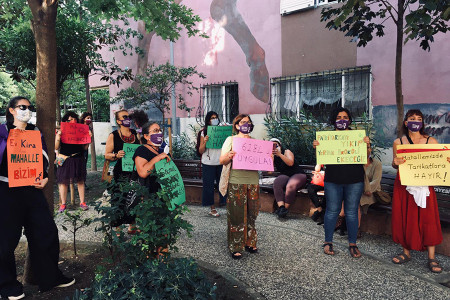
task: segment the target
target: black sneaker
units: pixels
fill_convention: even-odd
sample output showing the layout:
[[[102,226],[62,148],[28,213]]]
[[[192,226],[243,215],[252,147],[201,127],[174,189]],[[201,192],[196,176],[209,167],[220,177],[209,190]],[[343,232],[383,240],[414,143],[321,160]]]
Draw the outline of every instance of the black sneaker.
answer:
[[[284,207],[280,207],[278,214],[278,217],[281,218],[286,218],[287,214],[288,214],[288,210]]]
[[[311,218],[314,222],[318,222],[317,221],[320,216],[320,212],[317,210],[312,214]]]

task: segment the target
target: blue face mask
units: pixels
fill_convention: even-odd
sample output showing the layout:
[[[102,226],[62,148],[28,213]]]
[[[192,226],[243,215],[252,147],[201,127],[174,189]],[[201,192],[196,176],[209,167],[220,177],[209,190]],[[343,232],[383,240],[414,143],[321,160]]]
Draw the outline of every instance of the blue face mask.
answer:
[[[211,125],[214,126],[220,125],[219,124],[219,120],[217,119],[212,119],[211,121]]]

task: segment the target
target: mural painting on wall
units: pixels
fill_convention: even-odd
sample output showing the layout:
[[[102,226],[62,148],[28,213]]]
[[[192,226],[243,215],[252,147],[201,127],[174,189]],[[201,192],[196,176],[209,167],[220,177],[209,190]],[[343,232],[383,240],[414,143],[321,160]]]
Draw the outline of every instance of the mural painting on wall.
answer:
[[[231,35],[241,48],[245,55],[247,63],[250,68],[250,90],[255,97],[261,101],[267,103],[269,100],[270,85],[269,78],[269,74],[265,62],[265,51],[258,43],[237,8],[237,0],[213,0],[210,7],[211,17],[218,23]]]
[[[429,135],[435,137],[439,143],[450,143],[450,104],[416,104],[414,105],[404,105],[404,111],[406,112],[410,109],[419,109],[424,114],[425,132]],[[377,106],[373,107],[373,117],[374,127],[376,130],[375,136],[380,145],[384,148],[390,148],[396,136],[395,127],[396,129],[396,112],[397,114],[396,106],[392,105],[393,106]]]

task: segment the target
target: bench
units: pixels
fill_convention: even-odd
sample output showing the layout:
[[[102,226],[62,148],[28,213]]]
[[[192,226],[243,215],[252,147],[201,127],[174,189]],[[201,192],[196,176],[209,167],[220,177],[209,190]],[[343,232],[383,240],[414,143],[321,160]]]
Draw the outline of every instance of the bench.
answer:
[[[174,162],[178,169],[179,170],[184,182],[185,186],[202,186],[202,164],[200,160],[174,160]]]

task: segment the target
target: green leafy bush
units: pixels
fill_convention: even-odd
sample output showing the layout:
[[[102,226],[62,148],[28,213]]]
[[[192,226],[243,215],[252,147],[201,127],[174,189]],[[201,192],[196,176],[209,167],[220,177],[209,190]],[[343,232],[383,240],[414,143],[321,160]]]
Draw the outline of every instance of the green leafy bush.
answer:
[[[142,299],[215,299],[215,289],[217,288],[207,281],[202,273],[193,259],[179,258],[166,261],[156,260],[147,260],[142,264],[134,268],[129,269],[119,266],[101,275],[97,275],[91,287],[83,293],[77,292],[73,298],[75,300],[92,299],[92,300],[115,299],[125,299],[129,300]]]
[[[196,140],[198,132],[201,128],[197,126],[190,124],[187,131],[190,131],[194,139],[191,138],[187,132],[182,132],[179,137],[175,138],[173,141],[173,158],[176,159],[192,160],[196,160],[201,159],[196,155],[195,148],[196,144]]]

